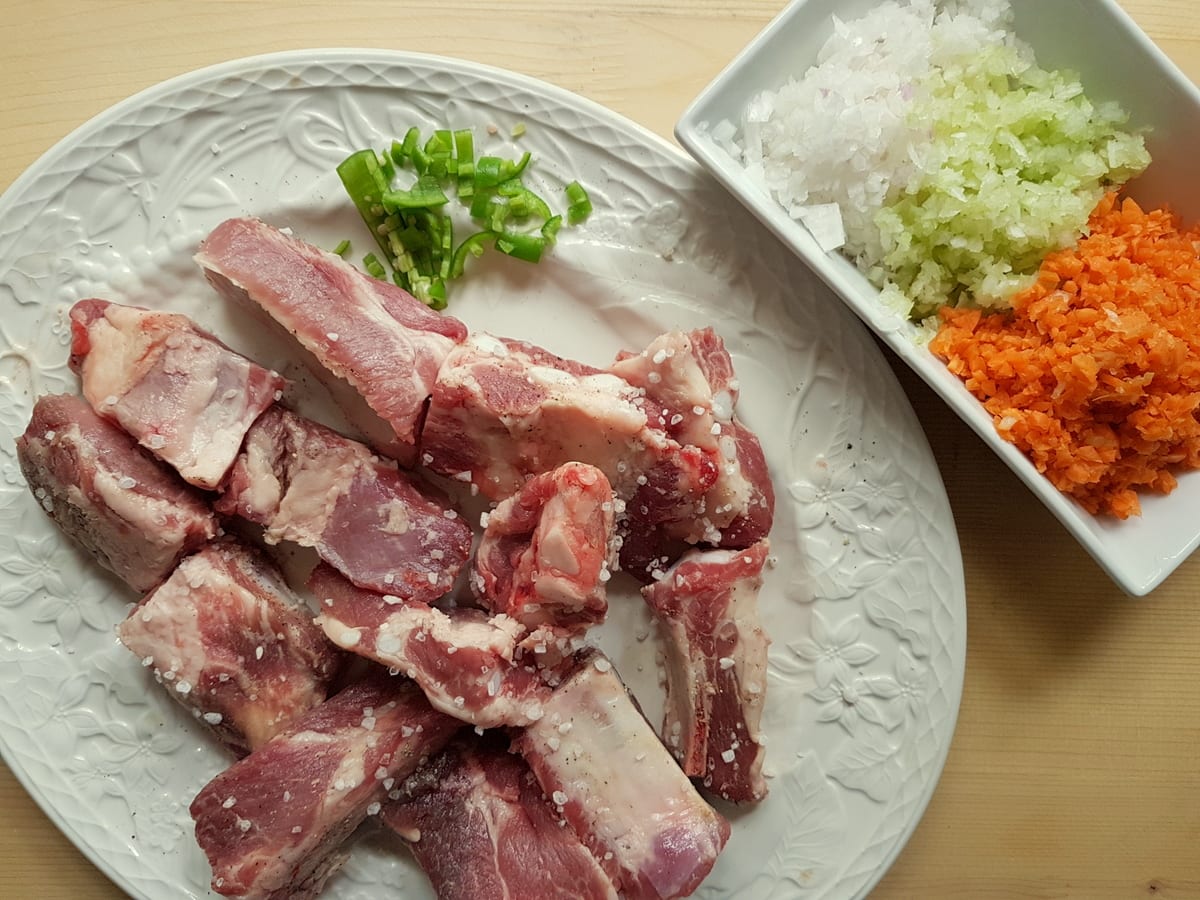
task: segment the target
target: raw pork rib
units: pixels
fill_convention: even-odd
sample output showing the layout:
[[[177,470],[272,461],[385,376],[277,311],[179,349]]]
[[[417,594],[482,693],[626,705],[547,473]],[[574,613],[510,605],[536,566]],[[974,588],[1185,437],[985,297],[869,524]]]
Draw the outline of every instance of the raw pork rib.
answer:
[[[519,492],[501,503],[490,514],[475,558],[474,583],[482,602],[493,612],[506,614],[532,630],[547,625],[578,633],[603,620],[607,611],[606,586],[614,520],[614,496],[607,478],[598,468],[579,463],[568,463],[555,470],[532,478]]]
[[[642,715],[606,657],[596,651],[581,652],[576,666],[546,703],[543,717],[525,729],[514,742],[514,748],[524,756],[542,787],[628,900],[666,900],[690,895],[706,877],[729,836],[729,824],[701,798]]]
[[[356,588],[328,566],[319,565],[310,576],[309,587],[321,610],[316,622],[336,645],[403,673],[418,682],[434,708],[483,728],[524,725],[540,716],[542,702],[551,694],[543,673],[531,665],[519,664],[516,658],[517,643],[524,631],[518,623],[502,614],[488,621],[486,614],[474,609],[455,609],[447,613],[430,606]]]
[[[371,452],[368,447],[276,405],[253,425],[216,505],[220,513],[236,514],[265,527],[265,539],[272,544],[284,540],[315,548],[319,556],[360,586],[407,599],[430,601],[447,593],[468,557],[472,538],[470,527],[440,492]]]
[[[236,353],[182,315],[148,310],[91,299],[78,302],[71,310],[73,337],[70,367],[80,375],[84,397],[99,414],[118,423],[152,453],[175,467],[187,482],[209,490],[216,487],[232,463],[253,420],[278,398],[286,381]]]
[[[325,700],[329,683],[336,673],[341,656],[312,621],[312,612],[291,593],[277,569],[257,551],[232,539],[213,543],[183,561],[171,576],[136,607],[118,629],[119,638],[163,682],[171,695],[188,707],[237,753],[254,750],[296,717]]]
[[[621,568],[645,583],[656,577],[691,544],[703,542],[721,546],[745,547],[767,534],[772,523],[774,498],[762,451],[754,435],[732,417],[737,394],[730,356],[712,329],[664,334],[640,354],[623,354],[608,373],[557,357],[532,345],[476,332],[450,353],[438,376],[422,436],[421,461],[436,472],[469,482],[490,499],[500,500],[520,490],[525,480],[571,460],[586,463],[603,470],[617,495]]]
[[[769,547],[765,539],[744,550],[690,550],[658,582],[643,588],[643,595],[656,614],[667,638],[668,693],[664,737],[688,775],[703,778],[703,784],[722,798],[735,802],[759,800],[768,792],[761,772],[764,754],[760,726],[766,686],[768,638],[759,623],[757,596]]]
[[[617,495],[618,526],[624,537],[621,553],[622,567],[645,581],[664,566],[646,546],[658,550],[657,533],[671,523],[692,521],[717,477],[716,460],[696,447],[681,445],[666,432],[667,414],[640,389],[612,374],[557,357],[533,345],[477,333],[451,352],[438,376],[422,436],[421,461],[435,471],[473,484],[484,496],[500,501],[521,489],[526,479],[571,461],[587,463],[603,471]]]
[[[213,867],[212,889],[227,896],[272,900],[306,900],[315,896],[348,855],[341,845],[366,816],[377,813],[394,783],[409,776],[426,758],[440,750],[462,724],[433,710],[412,682],[380,674],[347,688],[293,722],[287,729],[219,775],[201,790],[190,806],[197,840]]]
[[[486,737],[482,740],[456,740],[439,756],[408,778],[398,790],[399,797],[383,806],[382,820],[405,840],[430,879],[440,900],[617,900],[616,889],[571,828],[563,827],[525,762]]]
[[[436,472],[473,483],[484,496],[497,501],[518,492],[528,477],[547,472],[569,461],[583,462],[601,468],[620,497],[631,494],[639,474],[662,461],[673,462],[681,447],[651,422],[658,410],[647,408],[643,393],[612,374],[555,356],[537,346],[476,332],[451,352],[439,373],[422,436],[421,461]]]
[[[217,522],[200,493],[179,480],[177,476],[144,452],[128,434],[101,418],[80,398],[68,395],[50,395],[36,401],[28,428],[15,442],[22,473],[42,507],[66,534],[88,550],[99,562],[140,592],[148,590],[168,576],[182,556],[216,536]]]
[[[646,396],[661,405],[667,414],[666,431],[678,442],[698,448],[715,460],[718,475],[695,519],[672,522],[671,535],[692,544],[702,542],[724,547],[743,548],[768,535],[773,520],[774,494],[761,446],[753,433],[733,417],[739,393],[731,359],[720,337],[710,327],[686,333],[673,331],[658,337],[641,353],[623,354],[609,370],[646,392]]]
[[[282,233],[256,219],[238,218],[221,223],[206,239],[195,257],[212,285],[224,295],[237,299],[249,297],[298,339],[333,374],[351,383],[405,444],[414,445],[437,372],[450,349],[467,336],[466,327],[456,319],[435,313],[405,291],[387,282],[370,278],[336,255],[328,253]]]

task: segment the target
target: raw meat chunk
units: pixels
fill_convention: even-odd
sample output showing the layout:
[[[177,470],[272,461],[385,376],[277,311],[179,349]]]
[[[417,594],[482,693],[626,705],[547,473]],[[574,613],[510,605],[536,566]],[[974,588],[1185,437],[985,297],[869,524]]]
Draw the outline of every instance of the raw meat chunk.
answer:
[[[607,658],[595,650],[580,653],[576,666],[544,705],[544,715],[525,729],[514,741],[514,748],[526,759],[542,788],[620,890],[629,900],[666,900],[690,895],[707,875],[729,836],[729,823],[707,805],[643,717]]]
[[[433,710],[414,683],[379,673],[349,687],[293,722],[287,729],[213,779],[200,792],[190,806],[197,840],[213,868],[212,889],[226,896],[267,900],[310,900],[349,856],[342,844],[367,816],[377,813],[394,783],[407,777],[448,742],[462,724]]]
[[[408,778],[382,810],[383,821],[406,841],[431,881],[440,900],[617,900],[616,889],[571,828],[563,827],[526,763],[488,735],[482,740],[456,740],[436,758]]]
[[[607,611],[606,584],[609,578],[609,553],[613,538],[614,496],[606,476],[598,468],[580,463],[569,463],[531,479],[519,492],[498,505],[488,516],[486,527],[476,555],[474,585],[484,605],[495,613],[504,613],[531,630],[547,625],[578,633],[603,620]]]
[[[257,551],[231,538],[211,544],[183,561],[171,576],[136,607],[118,629],[119,638],[162,681],[170,694],[189,708],[237,753],[257,748],[297,716],[324,701],[342,656],[313,623],[311,611],[290,591],[277,569]]]
[[[663,737],[689,776],[702,778],[705,786],[727,801],[740,802],[759,800],[768,792],[761,772],[765,749],[761,741],[760,722],[765,699],[768,639],[759,622],[757,597],[769,548],[765,539],[745,550],[690,550],[658,582],[643,588],[643,596],[654,610],[667,638],[668,697]]]
[[[119,424],[151,452],[174,467],[187,482],[206,489],[215,489],[232,463],[252,422],[278,398],[286,383],[281,377],[238,355],[183,315],[149,310],[91,299],[78,302],[71,310],[73,341],[70,365],[81,377],[83,395],[99,414]]]
[[[774,494],[760,444],[753,433],[733,417],[739,393],[731,359],[720,337],[710,327],[686,333],[672,331],[658,337],[642,352],[622,354],[609,370],[642,390],[666,411],[666,432],[679,443],[700,449],[714,461],[717,475],[695,517],[671,522],[671,536],[691,544],[703,542],[722,547],[743,548],[768,535],[773,518]]]
[[[318,249],[252,218],[235,218],[222,223],[206,239],[195,257],[212,285],[224,295],[239,299],[248,297],[284,327],[332,373],[353,385],[376,413],[391,425],[398,439],[410,446],[415,445],[427,399],[441,364],[452,347],[466,337],[466,327],[456,319],[436,313],[397,286],[367,276],[336,255]]]
[[[36,401],[28,428],[16,442],[19,465],[36,499],[61,529],[139,593],[150,589],[169,575],[180,558],[217,535],[217,521],[201,494],[141,449],[129,435],[100,417],[80,398],[68,395],[48,395]]]
[[[451,352],[438,376],[422,436],[421,461],[435,471],[471,483],[482,495],[498,501],[519,491],[527,479],[573,461],[595,466],[605,473],[617,497],[618,529],[623,538],[620,554],[621,567],[645,582],[664,568],[662,535],[680,524],[694,521],[718,475],[714,454],[681,444],[668,434],[669,415],[640,389],[612,374],[556,357],[533,345],[477,333]]]
[[[621,497],[632,493],[638,474],[677,451],[679,446],[653,425],[641,392],[615,375],[555,356],[537,346],[476,332],[450,353],[438,376],[422,436],[422,462],[438,473],[473,483],[485,497],[499,501],[519,491],[528,477],[547,472],[567,462],[581,462],[601,468]]]
[[[468,558],[472,536],[470,527],[440,491],[371,452],[368,447],[278,406],[267,411],[250,431],[216,505],[219,512],[238,515],[265,527],[264,537],[270,544],[285,540],[316,549],[319,556],[361,587],[417,601],[433,600],[447,593]]]
[[[522,726],[542,715],[542,703],[552,691],[545,680],[552,675],[518,659],[517,646],[523,630],[518,623],[503,614],[490,619],[480,610],[459,608],[445,612],[427,605],[356,588],[327,565],[315,568],[308,585],[320,608],[317,622],[336,645],[388,666],[418,682],[434,708],[481,727]]]

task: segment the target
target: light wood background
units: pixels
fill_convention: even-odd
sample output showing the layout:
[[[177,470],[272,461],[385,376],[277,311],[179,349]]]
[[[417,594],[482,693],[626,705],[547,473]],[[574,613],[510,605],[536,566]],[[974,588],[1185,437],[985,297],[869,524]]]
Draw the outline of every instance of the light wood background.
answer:
[[[1019,482],[935,396],[892,359],[937,454],[956,517],[966,570],[970,629],[965,689],[958,728],[941,783],[913,838],[873,896],[880,898],[1200,898],[1200,554],[1149,597],[1127,600]],[[364,46],[416,50],[471,59],[537,76],[604,104],[667,137],[684,106],[784,4],[782,0],[609,0],[604,5],[562,0],[448,0],[420,4],[389,0],[122,2],[0,0],[0,190],[61,137],[111,104],[160,80],[218,61],[275,50],[323,46]],[[0,897],[101,900],[122,896],[55,828],[0,765]],[[1193,80],[1200,81],[1200,0],[1122,0],[1122,4]]]

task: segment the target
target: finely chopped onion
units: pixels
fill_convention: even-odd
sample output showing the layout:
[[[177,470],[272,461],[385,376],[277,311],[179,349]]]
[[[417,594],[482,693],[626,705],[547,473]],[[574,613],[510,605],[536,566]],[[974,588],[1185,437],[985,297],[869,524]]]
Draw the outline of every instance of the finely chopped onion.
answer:
[[[1035,64],[1032,51],[1009,30],[1011,11],[1007,0],[886,0],[855,21],[838,20],[814,67],[776,90],[762,92],[745,110],[740,129],[720,128],[713,132],[793,217],[810,224],[828,220],[828,204],[836,204],[845,238],[842,249],[883,293],[883,301],[915,318],[925,318],[944,305],[1008,308],[1015,293],[1031,283],[1042,257],[1075,242],[1103,193],[1143,170],[1150,161],[1141,137],[1122,130],[1126,115],[1115,104],[1093,105],[1074,74],[1044,71]]]

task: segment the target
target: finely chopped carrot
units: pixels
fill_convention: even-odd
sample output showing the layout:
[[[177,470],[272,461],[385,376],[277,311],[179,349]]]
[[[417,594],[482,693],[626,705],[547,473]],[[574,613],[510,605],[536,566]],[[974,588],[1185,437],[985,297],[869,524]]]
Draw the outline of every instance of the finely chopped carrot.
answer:
[[[1058,489],[1075,498],[1088,511],[1123,518],[1140,514],[1139,488],[1166,494],[1177,485],[1173,471],[1200,467],[1200,225],[1182,231],[1178,218],[1164,210],[1143,211],[1134,201],[1107,194],[1090,217],[1088,234],[1074,247],[1051,254],[1043,262],[1034,285],[1015,296],[1012,313],[985,315],[978,310],[943,308],[939,331],[929,346],[991,412],[1000,435],[1023,450]]]

